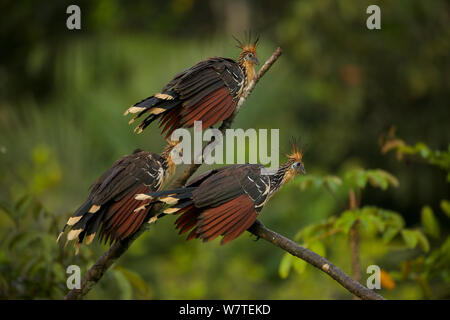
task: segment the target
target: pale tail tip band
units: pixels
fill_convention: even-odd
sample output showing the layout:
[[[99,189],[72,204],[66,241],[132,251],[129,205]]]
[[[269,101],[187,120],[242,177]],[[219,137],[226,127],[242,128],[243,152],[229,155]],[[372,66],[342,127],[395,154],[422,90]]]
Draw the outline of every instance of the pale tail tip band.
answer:
[[[152,197],[148,195],[144,194],[137,194],[135,197],[136,200],[143,200],[152,199]]]

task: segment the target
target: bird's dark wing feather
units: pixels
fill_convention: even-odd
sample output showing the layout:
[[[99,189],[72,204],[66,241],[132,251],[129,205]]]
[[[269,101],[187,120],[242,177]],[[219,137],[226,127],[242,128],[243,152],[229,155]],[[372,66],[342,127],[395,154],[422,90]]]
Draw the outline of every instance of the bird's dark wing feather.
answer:
[[[224,244],[236,238],[252,225],[256,219],[259,211],[261,210],[268,196],[270,186],[268,176],[261,175],[260,171],[263,166],[247,164],[245,165],[235,165],[222,168],[220,171],[213,171],[205,173],[200,184],[192,193],[193,206],[192,209],[188,210],[176,221],[177,227],[181,232],[185,232],[194,227],[187,239],[200,238],[206,241],[212,240],[220,235],[224,236],[221,243]]]
[[[61,233],[63,233],[66,227],[70,225],[71,229],[68,235],[68,240],[78,239],[78,243],[82,242],[84,238],[88,236],[88,243],[92,240],[96,233],[100,230],[101,237],[112,242],[126,237],[135,232],[147,217],[150,201],[139,201],[135,199],[135,194],[149,192],[158,190],[162,181],[161,174],[163,174],[162,159],[159,155],[143,151],[138,151],[130,155],[125,156],[115,162],[113,166],[95,181],[88,199],[74,214],[69,220]]]
[[[220,58],[212,58],[201,62],[186,72],[165,88],[168,94],[172,95],[176,94],[177,98],[182,101],[180,110],[175,109],[171,112],[166,113],[162,116],[160,126],[164,125],[163,132],[171,133],[175,127],[191,127],[195,121],[201,120],[204,129],[225,119],[231,115],[237,103],[238,94],[244,85],[245,75],[236,62],[230,59]]]
[[[216,57],[199,62],[194,66],[178,74],[163,88],[162,93],[147,98],[132,106],[127,112],[138,113],[137,118],[147,113],[147,117],[137,128],[141,131],[156,119],[160,119],[160,125],[163,133],[167,132],[167,138],[178,127],[192,127],[195,121],[203,121],[203,130],[229,117],[236,107],[238,98],[245,84],[245,74],[237,62],[231,59]]]
[[[229,89],[230,95],[234,98],[244,82],[245,76],[236,61],[226,58],[215,57],[199,62],[194,66],[180,73],[170,82],[164,87],[163,92],[176,92],[183,101],[183,107],[190,107],[208,94],[217,89],[224,86]]]
[[[247,194],[251,200],[258,204],[260,200],[267,191],[269,186],[268,183],[268,176],[263,176],[260,172],[263,166],[254,164],[245,164],[243,165],[235,165],[224,167],[214,173],[208,175],[193,193],[193,198],[195,206],[199,208],[208,207],[216,207],[241,195]]]
[[[202,183],[209,177],[217,173],[218,172],[225,170],[227,170],[228,167],[220,167],[222,168],[211,169],[213,170],[208,170],[201,174],[189,180],[185,187],[196,187],[200,185]]]
[[[227,87],[232,98],[235,98],[244,81],[245,76],[237,63],[231,59],[217,57],[208,59],[200,62],[192,68],[187,70],[183,75],[177,77],[166,86],[163,91],[175,91],[183,102],[183,107],[188,108],[192,106],[210,93],[222,87]]]
[[[160,181],[161,157],[155,153],[143,152],[132,154],[119,159],[113,166],[94,183],[89,197],[95,205],[102,205],[111,200],[118,201],[132,189],[137,187],[143,184],[147,186],[150,191],[155,191],[158,187]]]

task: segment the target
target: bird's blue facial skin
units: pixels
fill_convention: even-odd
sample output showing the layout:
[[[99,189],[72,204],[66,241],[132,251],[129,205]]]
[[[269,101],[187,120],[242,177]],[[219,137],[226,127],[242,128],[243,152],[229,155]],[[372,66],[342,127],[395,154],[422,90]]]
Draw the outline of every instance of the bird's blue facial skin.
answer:
[[[253,53],[248,53],[246,56],[246,60],[251,62],[256,65],[260,64],[259,63],[259,61]]]
[[[302,163],[298,161],[296,162],[294,162],[291,166],[291,168],[296,170],[298,172],[303,174],[307,174],[306,173],[305,169]]]

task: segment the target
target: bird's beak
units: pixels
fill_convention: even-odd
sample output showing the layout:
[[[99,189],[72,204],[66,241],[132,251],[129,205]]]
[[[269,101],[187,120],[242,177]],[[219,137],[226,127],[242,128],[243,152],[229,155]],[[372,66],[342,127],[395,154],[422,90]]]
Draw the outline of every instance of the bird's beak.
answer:
[[[252,60],[255,65],[259,65],[259,60],[255,57],[253,58],[252,59]]]
[[[306,173],[306,171],[303,165],[301,165],[299,169],[298,169],[302,175],[305,175]]]

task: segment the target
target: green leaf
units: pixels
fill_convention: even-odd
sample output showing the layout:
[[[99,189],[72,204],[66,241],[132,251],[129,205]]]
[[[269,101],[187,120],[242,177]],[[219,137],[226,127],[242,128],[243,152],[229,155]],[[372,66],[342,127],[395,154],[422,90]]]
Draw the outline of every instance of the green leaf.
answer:
[[[294,269],[298,274],[302,274],[304,272],[307,265],[306,261],[303,260],[297,257],[293,257],[292,262],[294,263],[292,264]]]
[[[16,226],[16,220],[15,220],[13,215],[9,209],[1,204],[0,205],[0,225],[8,227],[9,226]]]
[[[312,242],[308,245],[308,247],[309,249],[319,255],[323,257],[326,257],[326,249],[324,245],[321,241],[317,240],[316,240]]]
[[[140,294],[149,299],[151,291],[150,288],[144,280],[136,273],[119,266],[116,266],[115,269],[120,271],[134,288],[137,289]]]
[[[336,228],[342,228],[343,232],[347,235],[350,229],[358,218],[360,213],[359,210],[348,210],[344,212],[343,212],[341,216],[336,220],[335,225]]]
[[[388,183],[387,179],[377,170],[371,170],[367,172],[367,175],[369,183],[374,187],[377,187],[383,189],[381,190],[385,190],[387,189],[389,184]]]
[[[386,226],[386,222],[381,218],[382,214],[380,214],[381,210],[375,207],[371,206],[366,206],[361,209],[361,214],[359,220],[365,229],[367,230],[372,226],[378,230],[379,232],[383,232],[384,231]]]
[[[114,275],[117,281],[118,287],[119,285],[120,298],[123,300],[128,300],[132,299],[132,288],[130,283],[128,280],[120,270],[114,270]]]
[[[312,175],[302,179],[300,183],[300,188],[302,191],[308,188],[313,186],[316,188],[320,188],[323,184],[323,179],[319,177],[313,176]]]
[[[414,232],[416,233],[416,237],[421,248],[426,252],[428,252],[430,248],[429,242],[425,235],[421,232],[422,231],[417,230]]]
[[[364,229],[365,230],[367,231],[368,230],[370,225],[371,225],[372,221],[370,217],[371,216],[365,215],[360,215],[359,219],[358,220]]]
[[[407,246],[412,249],[413,248],[415,248],[418,242],[418,239],[417,234],[415,231],[411,230],[405,230],[407,229],[403,230],[402,230],[401,234]]]
[[[450,202],[447,200],[442,200],[440,204],[440,206],[442,210],[449,218],[450,216]],[[450,178],[450,173],[449,176]]]
[[[292,261],[293,257],[291,254],[287,253],[284,254],[279,266],[279,274],[282,279],[286,279],[288,276],[289,275],[292,264]]]
[[[425,233],[435,238],[439,238],[440,234],[440,230],[439,223],[435,217],[435,216],[432,209],[428,206],[424,206],[422,209],[421,214],[421,221],[422,225],[424,228]]]
[[[398,213],[393,211],[381,209],[380,208],[379,213],[380,215],[386,223],[386,225],[398,228],[398,229],[402,229],[404,227],[405,223],[403,217]]]
[[[313,177],[313,185],[317,188],[318,188],[322,187],[323,183],[323,179],[320,177]]]
[[[317,240],[313,240],[312,242],[305,244],[305,247],[323,257],[325,257],[326,253],[326,251],[325,247],[321,241]],[[299,258],[289,255],[291,257],[292,265],[294,269],[298,274],[302,274],[307,266],[307,262]]]
[[[378,174],[384,178],[388,183],[394,187],[398,187],[400,183],[399,182],[399,181],[395,176],[388,172],[384,170],[379,169],[377,170],[376,170]]]
[[[431,152],[427,145],[421,142],[417,143],[416,143],[415,147],[419,152],[422,157],[426,159],[427,158],[428,158]]]
[[[303,239],[307,239],[308,238],[314,233],[316,228],[317,228],[317,225],[313,224],[305,227],[298,231],[294,238],[295,241],[298,241],[303,238]]]
[[[297,232],[294,237],[294,241],[298,242],[302,237],[304,228],[302,229],[301,229],[298,231]]]
[[[349,171],[346,176],[346,178],[349,182],[350,184],[362,189],[365,188],[368,179],[365,171],[361,169],[354,169],[356,170]]]
[[[389,226],[383,234],[382,239],[384,244],[387,244],[399,233],[400,229],[396,227],[391,226],[390,228]]]
[[[376,227],[379,232],[383,232],[385,229],[385,222],[378,216],[374,214],[369,214],[368,217],[369,221]]]
[[[313,182],[312,177],[308,177],[308,178],[303,179],[300,184],[300,189],[303,191],[310,187],[311,185],[312,187]]]
[[[439,252],[441,256],[442,257],[441,262],[443,265],[450,265],[450,236],[447,236],[447,237],[444,243],[443,243],[439,249]]]
[[[335,193],[342,184],[342,181],[339,177],[335,176],[327,176],[325,179],[325,186],[330,190]]]

